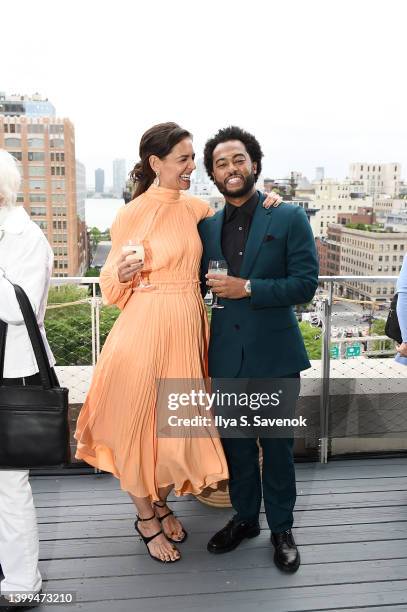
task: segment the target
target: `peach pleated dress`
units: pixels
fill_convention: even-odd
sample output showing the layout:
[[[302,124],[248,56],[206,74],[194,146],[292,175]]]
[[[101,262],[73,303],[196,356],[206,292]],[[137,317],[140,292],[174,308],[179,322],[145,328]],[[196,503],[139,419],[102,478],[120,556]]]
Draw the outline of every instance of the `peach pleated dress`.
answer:
[[[213,213],[207,203],[183,192],[152,186],[147,191],[120,210],[111,228],[112,248],[100,277],[103,298],[105,303],[117,305],[122,310],[106,341],[95,369],[90,389],[79,416],[75,436],[78,442],[76,457],[113,474],[120,479],[121,488],[137,497],[149,497],[153,500],[159,500],[158,489],[173,484],[176,495],[197,494],[204,489],[228,478],[227,464],[219,438],[211,436],[201,437],[158,437],[156,431],[157,379],[201,379],[207,375],[208,323],[199,287],[199,271],[202,247],[197,228],[199,221]],[[143,290],[138,287],[138,279],[125,283],[119,283],[116,266],[123,244],[136,238],[144,240],[145,250],[145,268],[152,287]]]

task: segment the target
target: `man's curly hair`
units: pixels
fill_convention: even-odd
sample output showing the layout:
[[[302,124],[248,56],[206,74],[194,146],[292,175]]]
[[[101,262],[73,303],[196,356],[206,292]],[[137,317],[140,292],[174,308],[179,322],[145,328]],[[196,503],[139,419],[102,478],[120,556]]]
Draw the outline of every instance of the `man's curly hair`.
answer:
[[[252,161],[257,163],[257,170],[255,174],[256,181],[261,172],[262,167],[261,162],[263,155],[259,142],[253,135],[246,131],[236,126],[230,126],[219,130],[219,131],[211,138],[206,142],[204,150],[204,162],[206,170],[212,181],[213,179],[213,152],[218,144],[233,140],[237,140],[243,143]]]

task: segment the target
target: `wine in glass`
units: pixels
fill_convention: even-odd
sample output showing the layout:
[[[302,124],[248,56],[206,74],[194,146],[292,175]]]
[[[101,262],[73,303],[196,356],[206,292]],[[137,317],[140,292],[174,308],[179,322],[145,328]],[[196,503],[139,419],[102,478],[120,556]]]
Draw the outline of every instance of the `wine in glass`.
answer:
[[[122,247],[122,252],[127,255],[126,259],[129,263],[133,263],[138,262],[144,263],[145,259],[145,251],[143,243],[140,239],[136,238],[135,240],[128,240]],[[149,284],[145,284],[141,279],[139,286],[141,288],[145,288],[152,286]]]
[[[228,268],[226,260],[210,260],[209,263],[208,272],[211,273],[223,275],[228,275]],[[225,307],[218,303],[218,297],[216,293],[213,293],[213,299],[211,307],[213,309],[215,308],[222,309]]]

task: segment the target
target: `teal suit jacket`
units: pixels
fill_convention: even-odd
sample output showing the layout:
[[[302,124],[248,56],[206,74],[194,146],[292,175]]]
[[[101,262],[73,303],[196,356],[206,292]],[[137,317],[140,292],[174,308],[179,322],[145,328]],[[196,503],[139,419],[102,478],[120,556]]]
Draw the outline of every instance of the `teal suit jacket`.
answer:
[[[310,365],[293,306],[311,301],[318,285],[318,261],[315,242],[309,222],[303,208],[283,202],[278,208],[265,209],[262,205],[265,196],[261,195],[253,217],[239,276],[251,280],[251,297],[239,299],[219,299],[224,308],[212,310],[209,356],[209,375],[213,377],[226,378],[236,377],[244,361],[244,370],[247,376],[255,378],[286,376],[307,369]],[[218,260],[225,259],[221,246],[221,239],[224,214],[223,210],[201,222],[198,227],[203,245],[201,280],[203,288],[210,259]]]

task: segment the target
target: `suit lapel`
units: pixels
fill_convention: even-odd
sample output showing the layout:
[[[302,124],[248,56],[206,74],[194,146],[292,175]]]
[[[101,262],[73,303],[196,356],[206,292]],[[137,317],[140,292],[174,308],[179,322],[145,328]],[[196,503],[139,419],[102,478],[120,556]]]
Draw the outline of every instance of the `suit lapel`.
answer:
[[[263,240],[267,232],[272,216],[272,208],[266,209],[262,206],[265,196],[261,194],[254,214],[247,241],[239,276],[242,278],[248,278]]]

